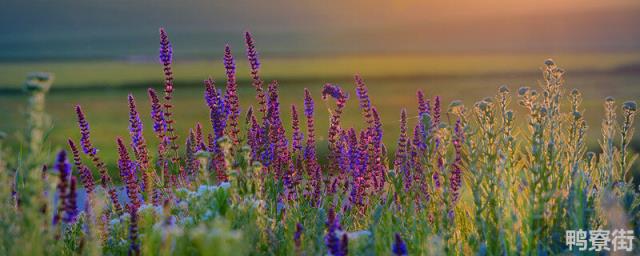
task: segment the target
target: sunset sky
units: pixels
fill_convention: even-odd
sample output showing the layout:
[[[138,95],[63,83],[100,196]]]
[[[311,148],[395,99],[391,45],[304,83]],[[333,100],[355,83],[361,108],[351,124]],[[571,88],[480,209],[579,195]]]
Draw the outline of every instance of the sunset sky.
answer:
[[[281,53],[304,53],[312,49],[319,52],[437,52],[460,51],[563,51],[569,49],[573,51],[640,51],[640,31],[635,24],[640,24],[640,0],[538,0],[534,1],[494,0],[473,1],[469,0],[447,1],[422,0],[367,1],[345,0],[311,1],[288,0],[250,1],[243,0],[229,1],[111,0],[59,1],[39,0],[28,1],[8,0],[0,5],[0,58],[19,58],[31,54],[64,58],[65,54],[105,56],[131,54],[115,48],[129,49],[144,45],[154,36],[159,26],[165,26],[173,34],[181,35],[196,55],[203,45],[200,41],[217,44],[220,37],[240,33],[247,29],[262,37],[264,51]],[[47,47],[60,48],[55,52]]]

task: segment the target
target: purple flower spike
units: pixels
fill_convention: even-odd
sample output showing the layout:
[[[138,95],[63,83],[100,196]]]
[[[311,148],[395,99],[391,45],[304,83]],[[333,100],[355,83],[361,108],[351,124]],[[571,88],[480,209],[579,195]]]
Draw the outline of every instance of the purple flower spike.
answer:
[[[141,204],[139,195],[140,189],[136,179],[136,170],[137,166],[130,160],[129,154],[123,141],[121,138],[117,138],[118,149],[119,157],[118,164],[123,182],[125,182],[126,191],[130,202],[137,208],[139,208]]]
[[[452,169],[450,179],[450,186],[452,198],[452,204],[455,204],[459,198],[462,179],[462,172],[461,168],[462,162],[461,155],[461,151],[463,140],[463,135],[460,118],[458,119],[455,125],[454,131],[455,135],[453,140],[453,144],[455,151],[455,159],[451,167]]]
[[[303,234],[304,229],[301,223],[297,223],[296,226],[296,230],[294,234],[294,242],[297,255],[300,255],[302,240],[301,242],[302,236],[302,232]]]
[[[239,100],[237,92],[236,69],[235,62],[230,49],[229,45],[226,45],[225,48],[224,60],[223,60],[226,71],[227,80],[227,84],[225,98],[226,104],[229,108],[230,113],[228,118],[229,126],[228,134],[234,145],[239,145],[239,140],[238,135],[239,131],[238,126],[238,121],[240,114],[239,104]]]
[[[91,172],[85,165],[81,163],[81,161],[78,149],[76,145],[72,139],[67,139],[72,153],[73,154],[74,164],[79,174],[82,183],[86,190],[89,195],[94,191],[95,187],[95,182],[93,176]]]
[[[292,103],[291,107],[292,123],[292,131],[293,129],[292,138],[292,149],[296,152],[301,152],[302,150],[302,145],[303,135],[301,131],[300,132],[299,121],[298,112],[296,107]]]
[[[260,78],[259,74],[260,64],[258,54],[255,47],[255,43],[252,36],[249,32],[245,32],[245,36],[246,52],[250,66],[251,70],[252,84],[256,91],[256,98],[260,107],[259,111],[261,112],[264,118],[266,114],[266,97],[263,88],[263,82]]]
[[[81,137],[80,141],[82,149],[85,154],[96,154],[97,150],[93,146],[90,139],[90,129],[89,124],[86,119],[85,115],[80,105],[76,105],[75,108],[80,129],[81,133]]]
[[[64,210],[65,214],[63,220],[64,223],[74,223],[77,219],[78,212],[77,197],[77,189],[76,191],[77,183],[75,176],[71,176],[70,179],[69,187],[67,196],[65,197],[64,206]]]
[[[395,240],[392,247],[392,251],[395,256],[403,256],[408,255],[408,253],[407,248],[405,243],[401,237],[397,232],[395,235]]]
[[[159,138],[163,137],[167,127],[166,120],[165,122],[163,111],[159,99],[155,90],[149,87],[148,93],[151,105],[151,117],[154,123],[153,128],[154,132],[156,133]]]
[[[339,219],[336,215],[335,211],[332,207],[328,213],[326,225],[327,225],[327,233],[325,237],[325,243],[330,255],[341,255],[341,242],[336,232],[341,230]]]
[[[368,90],[365,83],[359,75],[355,75],[356,87],[356,94],[358,98],[360,103],[360,107],[362,111],[363,116],[370,127],[371,127],[373,123],[373,119],[371,111],[371,104],[368,93]]]
[[[60,222],[61,214],[66,211],[68,197],[69,193],[70,171],[70,165],[67,160],[67,156],[66,151],[62,150],[57,154],[56,165],[56,169],[58,170],[59,174],[60,181],[57,186],[59,201],[58,203],[59,205],[58,209],[54,216],[53,221],[54,225]]]
[[[404,178],[403,177],[403,182],[406,190],[408,190],[411,185],[410,170],[407,166],[408,159],[407,154],[408,139],[407,134],[407,117],[406,110],[402,109],[401,113],[400,130],[400,135],[398,141],[398,145],[396,151],[396,157],[394,163],[394,169],[398,175],[402,174]]]
[[[145,139],[143,135],[143,124],[138,113],[134,97],[130,94],[128,97],[129,107],[129,127],[131,139],[131,147],[138,162],[143,170],[149,169],[149,157],[146,143]]]
[[[130,215],[130,219],[129,234],[130,245],[128,253],[128,255],[133,255],[137,256],[140,255],[140,246],[138,242],[138,209],[139,208],[134,205],[129,205],[128,204],[127,209]]]
[[[169,93],[173,92],[173,74],[171,65],[173,58],[173,53],[172,46],[168,38],[168,36],[164,28],[159,28],[160,38],[160,42],[159,59],[161,63],[164,67],[165,81],[165,91]]]
[[[440,97],[438,96],[436,96],[434,101],[433,114],[433,125],[432,127],[437,130],[440,124],[441,106]]]

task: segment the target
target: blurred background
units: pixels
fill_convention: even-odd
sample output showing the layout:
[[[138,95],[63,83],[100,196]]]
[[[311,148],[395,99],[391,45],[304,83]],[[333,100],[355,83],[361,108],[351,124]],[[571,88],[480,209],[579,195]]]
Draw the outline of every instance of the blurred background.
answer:
[[[127,93],[136,95],[145,121],[149,124],[146,88],[162,89],[162,69],[157,59],[159,27],[166,27],[173,45],[176,83],[175,108],[178,129],[184,134],[198,121],[208,128],[208,111],[203,101],[201,80],[213,76],[221,87],[225,84],[221,57],[225,43],[229,43],[239,61],[240,97],[244,111],[255,102],[244,55],[243,32],[248,30],[254,34],[263,64],[262,75],[267,80],[277,79],[281,85],[283,113],[288,114],[290,104],[302,105],[303,88],[307,87],[315,93],[320,134],[325,134],[329,116],[320,98],[320,89],[325,82],[337,83],[349,90],[353,97],[353,74],[360,73],[367,82],[374,105],[380,109],[385,131],[385,142],[392,147],[398,134],[400,108],[406,107],[411,117],[416,115],[415,91],[422,88],[429,97],[440,95],[446,103],[459,98],[468,106],[485,97],[494,95],[500,85],[507,84],[513,93],[521,86],[537,87],[543,60],[551,57],[567,71],[567,89],[577,88],[582,91],[590,129],[589,142],[593,150],[598,150],[603,98],[613,95],[619,102],[640,99],[640,0],[556,0],[514,1],[510,0],[458,1],[408,0],[382,1],[331,0],[323,1],[273,0],[268,1],[142,0],[135,1],[7,0],[0,5],[0,129],[14,135],[24,129],[24,108],[26,97],[22,90],[26,73],[33,71],[55,72],[56,79],[47,100],[47,110],[54,125],[49,136],[53,148],[63,147],[67,137],[79,138],[72,106],[80,103],[87,113],[95,142],[108,162],[115,163],[115,137],[128,135]],[[345,112],[345,126],[363,127],[356,101],[350,101]],[[145,128],[148,139],[153,141],[148,124]],[[523,110],[513,101],[515,111]],[[21,147],[17,138],[12,145]]]

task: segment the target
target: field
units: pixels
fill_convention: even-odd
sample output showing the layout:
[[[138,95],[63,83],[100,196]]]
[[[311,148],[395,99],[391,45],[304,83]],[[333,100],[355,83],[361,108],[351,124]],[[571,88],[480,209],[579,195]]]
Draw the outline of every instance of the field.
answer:
[[[289,123],[289,104],[298,104],[305,87],[318,94],[325,82],[338,83],[355,98],[353,74],[361,74],[369,86],[372,99],[378,104],[385,131],[385,143],[393,150],[398,131],[400,108],[407,107],[410,117],[415,117],[415,91],[422,88],[428,96],[440,95],[445,103],[458,99],[469,105],[480,99],[493,95],[501,84],[508,85],[513,91],[522,86],[538,87],[540,60],[546,57],[541,54],[503,55],[499,54],[462,54],[458,55],[403,55],[312,57],[264,58],[263,78],[267,81],[278,80],[282,88],[281,97],[285,123]],[[146,88],[160,89],[162,85],[161,67],[158,63],[111,61],[70,61],[46,63],[0,63],[0,120],[19,120],[23,117],[26,97],[21,90],[25,75],[33,71],[46,71],[55,73],[56,79],[47,100],[47,112],[51,114],[54,125],[51,135],[52,148],[61,148],[68,138],[79,136],[72,109],[75,104],[81,104],[90,114],[88,118],[94,126],[95,143],[108,163],[115,163],[117,152],[113,150],[115,136],[127,135],[126,96],[130,91],[140,101],[147,102]],[[577,54],[553,56],[568,71],[566,88],[579,88],[584,93],[584,105],[587,109],[586,118],[591,127],[588,140],[592,148],[597,147],[598,125],[603,113],[602,100],[607,96],[612,96],[621,101],[640,98],[640,73],[624,71],[624,67],[640,62],[640,53]],[[224,85],[222,60],[180,62],[176,59],[176,115],[178,130],[183,139],[188,128],[197,121],[202,122],[206,131],[211,130],[205,122],[208,112],[202,94],[204,87],[201,81],[210,76],[216,79],[220,87]],[[239,95],[244,113],[250,105],[256,105],[254,91],[250,84],[245,60],[238,62]],[[357,104],[353,101],[346,105],[343,122],[349,127],[361,128],[362,122]],[[319,132],[324,135],[327,130],[329,115],[328,111],[319,111],[316,115]],[[11,133],[25,129],[23,122],[0,122],[0,130]],[[139,104],[145,124],[150,121],[148,104]],[[146,135],[151,133],[150,126],[145,126]],[[324,138],[320,137],[320,143],[325,143]],[[322,151],[327,146],[319,146]]]
[[[579,253],[577,232],[589,232],[593,239],[601,230],[612,230],[611,248],[591,247],[588,252],[613,251],[637,253],[640,248],[640,194],[635,183],[638,140],[633,139],[640,79],[637,69],[640,53],[554,55],[557,63],[539,55],[458,55],[299,57],[261,59],[265,69],[260,69],[251,36],[246,35],[249,64],[242,62],[236,67],[230,49],[225,49],[224,64],[200,61],[181,62],[174,59],[166,33],[161,29],[160,64],[141,62],[95,61],[44,63],[9,63],[0,65],[0,129],[11,132],[6,147],[0,145],[0,209],[0,255],[372,255],[547,255]],[[47,79],[42,76],[30,79],[22,92],[21,75],[33,70],[54,72],[57,78],[50,93],[45,93]]]

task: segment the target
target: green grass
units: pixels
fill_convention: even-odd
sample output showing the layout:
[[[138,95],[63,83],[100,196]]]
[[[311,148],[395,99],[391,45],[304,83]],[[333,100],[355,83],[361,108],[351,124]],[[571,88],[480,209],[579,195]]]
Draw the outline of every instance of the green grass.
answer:
[[[369,79],[391,77],[440,76],[457,76],[514,73],[531,73],[539,67],[539,60],[549,57],[549,54],[503,54],[437,55],[368,55],[325,57],[264,58],[262,74],[266,79],[291,80],[306,80],[312,78],[327,81],[336,78],[350,77],[357,72]],[[86,88],[91,87],[124,87],[137,84],[159,85],[162,78],[160,65],[154,62],[97,61],[67,61],[69,62],[7,63],[0,63],[0,89],[13,88],[20,88],[27,72],[43,71],[56,73],[56,87]],[[573,54],[553,54],[554,58],[560,60],[571,72],[588,71],[607,71],[627,64],[640,62],[640,53],[577,53]],[[177,59],[173,67],[179,81],[200,81],[209,76],[220,79],[224,73],[221,58],[208,61],[185,61]],[[246,62],[239,60],[239,79],[248,79]],[[243,60],[242,56],[243,52],[236,52],[238,59]]]

